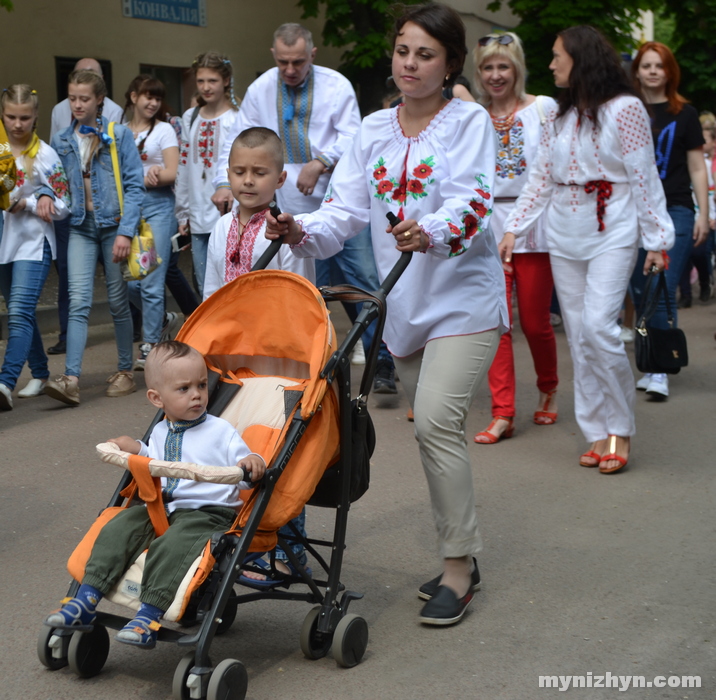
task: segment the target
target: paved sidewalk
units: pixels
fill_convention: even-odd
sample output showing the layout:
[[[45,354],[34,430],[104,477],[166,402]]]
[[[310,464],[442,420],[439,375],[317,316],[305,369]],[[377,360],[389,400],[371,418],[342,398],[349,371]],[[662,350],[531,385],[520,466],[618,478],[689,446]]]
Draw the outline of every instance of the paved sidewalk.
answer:
[[[370,399],[378,437],[370,490],[351,510],[343,579],[347,586],[366,595],[351,608],[369,621],[370,641],[363,663],[351,670],[339,669],[330,656],[317,662],[304,659],[299,648],[300,629],[309,605],[265,602],[243,606],[232,629],[212,646],[213,664],[225,658],[241,659],[249,671],[249,700],[425,700],[535,700],[567,697],[609,700],[616,698],[713,700],[716,696],[716,555],[713,421],[716,389],[716,305],[694,307],[678,315],[689,340],[690,366],[671,381],[672,397],[664,404],[637,397],[637,434],[629,469],[608,477],[576,464],[584,445],[573,418],[570,363],[564,333],[558,333],[560,368],[559,421],[554,427],[536,426],[530,421],[537,395],[525,338],[517,331],[518,413],[514,438],[493,446],[474,445],[470,438],[489,423],[489,398],[481,389],[469,417],[467,429],[485,549],[479,559],[484,583],[463,623],[450,629],[424,628],[418,624],[417,586],[440,571],[428,497],[403,393],[392,399]],[[40,666],[34,651],[42,620],[67,591],[66,558],[117,485],[118,471],[97,461],[93,445],[114,435],[142,435],[154,412],[141,392],[119,399],[105,398],[103,383],[117,359],[110,325],[92,326],[82,381],[82,404],[74,410],[45,397],[16,401],[16,410],[0,414],[0,568],[3,678],[0,688],[1,700],[98,700],[170,698],[173,671],[185,651],[168,644],[148,653],[113,642],[103,674],[91,680],[78,679],[67,668],[53,673]],[[539,676],[603,674],[645,676],[700,675],[703,688],[571,689],[568,693],[538,687]],[[319,537],[330,533],[330,511],[310,508],[308,532]],[[51,358],[53,372],[62,368],[62,358]]]

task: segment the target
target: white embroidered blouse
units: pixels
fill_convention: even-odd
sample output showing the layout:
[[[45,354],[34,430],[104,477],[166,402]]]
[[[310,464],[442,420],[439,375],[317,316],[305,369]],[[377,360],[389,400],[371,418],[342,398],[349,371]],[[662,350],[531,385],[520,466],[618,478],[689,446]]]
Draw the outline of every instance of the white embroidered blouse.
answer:
[[[182,117],[182,134],[175,192],[176,207],[175,212],[178,222],[182,224],[189,222],[192,234],[210,234],[221,214],[210,200],[215,190],[211,181],[216,175],[224,141],[229,138],[239,113],[231,108],[215,119],[203,119],[199,113],[191,125],[191,119],[194,109],[186,110]],[[220,176],[226,178],[226,165]]]
[[[46,238],[50,244],[53,260],[56,255],[56,240],[53,224],[40,219],[35,213],[38,201],[37,192],[42,185],[48,188],[55,194],[54,206],[56,213],[53,219],[60,220],[69,216],[70,196],[68,180],[58,155],[49,145],[41,141],[39,150],[28,172],[30,163],[26,155],[16,159],[18,175],[15,187],[10,194],[11,203],[25,198],[26,202],[25,209],[17,213],[5,212],[0,213],[4,217],[3,228],[0,237],[0,264],[7,264],[16,260],[41,261],[43,257],[44,242]]]
[[[669,250],[674,244],[674,228],[666,209],[666,201],[656,167],[649,117],[643,103],[636,97],[622,94],[603,105],[599,113],[600,129],[595,132],[589,119],[580,125],[574,108],[558,121],[552,113],[543,131],[537,157],[526,184],[505,224],[504,230],[513,232],[518,237],[525,234],[544,210],[549,253],[569,259],[588,260],[608,250],[639,244],[647,250]],[[605,207],[599,217],[600,199]]]
[[[516,112],[513,125],[507,133],[498,132],[498,142],[494,190],[495,200],[490,226],[498,243],[503,239],[505,221],[514,207],[517,198],[528,180],[530,167],[536,159],[543,125],[558,107],[554,99],[539,95],[533,103]],[[514,253],[537,252],[547,252],[546,234],[543,223],[543,217],[539,217],[527,234],[516,240]]]
[[[389,296],[384,339],[392,353],[403,358],[421,349],[430,339],[508,328],[503,272],[493,235],[487,230],[492,204],[496,139],[489,116],[481,106],[453,98],[417,137],[406,137],[397,118],[401,107],[377,112],[364,119],[351,147],[338,163],[320,210],[298,217],[307,235],[293,250],[295,255],[328,258],[341,250],[344,240],[357,234],[370,223],[375,260],[381,281],[400,258],[392,235],[386,233],[388,211],[419,223],[432,239],[432,245],[426,254],[416,253]]]

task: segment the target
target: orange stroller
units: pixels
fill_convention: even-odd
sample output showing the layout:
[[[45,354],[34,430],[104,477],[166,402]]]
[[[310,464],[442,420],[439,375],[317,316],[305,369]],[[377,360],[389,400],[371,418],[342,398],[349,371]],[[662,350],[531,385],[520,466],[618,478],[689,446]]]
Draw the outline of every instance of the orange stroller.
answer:
[[[228,658],[212,668],[208,653],[214,636],[227,631],[236,617],[238,605],[261,599],[304,601],[313,604],[301,628],[300,647],[306,657],[317,660],[331,651],[338,665],[350,668],[361,661],[368,643],[368,625],[362,617],[348,613],[349,604],[363,595],[346,589],[340,580],[350,505],[368,489],[369,463],[375,440],[366,404],[377,359],[377,341],[370,350],[358,397],[352,398],[349,354],[373,319],[379,320],[375,338],[380,339],[385,318],[385,298],[409,262],[411,254],[403,254],[378,291],[368,292],[348,286],[317,289],[302,277],[289,272],[262,269],[280,247],[275,241],[252,271],[217,291],[192,314],[176,338],[201,351],[210,370],[208,411],[231,422],[252,450],[262,455],[269,466],[263,480],[251,491],[242,493],[245,501],[230,532],[216,533],[186,577],[163,621],[177,622],[181,629],[162,626],[157,639],[192,648],[179,662],[173,678],[173,696],[179,700],[244,700],[248,685],[247,671],[240,661]],[[103,460],[126,469],[109,504],[72,555],[67,565],[74,580],[67,597],[76,593],[95,537],[105,522],[122,509],[146,502],[158,537],[163,532],[160,475],[235,483],[244,477],[240,467],[206,468],[127,455],[108,445],[97,446]],[[66,631],[44,627],[36,645],[40,661],[52,671],[66,666],[83,678],[100,673],[109,655],[109,629],[121,629],[131,618],[100,611],[90,632]],[[281,544],[295,573],[279,575],[281,586],[237,594],[234,588],[241,571],[251,568],[249,553],[270,551]],[[276,532],[299,514],[306,504],[336,510],[332,541],[310,539],[295,530],[293,537],[280,537]],[[324,299],[364,303],[355,323],[339,348]],[[139,605],[136,582],[141,580],[143,554],[106,598],[137,609]],[[316,576],[299,562],[290,545],[299,541],[318,563]],[[163,415],[160,410],[143,438],[145,442]]]

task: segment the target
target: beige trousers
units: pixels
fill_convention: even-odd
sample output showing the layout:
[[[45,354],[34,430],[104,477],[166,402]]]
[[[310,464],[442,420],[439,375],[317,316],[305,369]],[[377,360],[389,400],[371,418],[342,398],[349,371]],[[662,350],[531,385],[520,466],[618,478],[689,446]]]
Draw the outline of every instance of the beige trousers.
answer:
[[[428,483],[441,558],[453,558],[476,554],[483,548],[478,528],[473,482],[465,432],[465,423],[468,411],[477,390],[487,373],[497,349],[500,337],[499,330],[490,330],[481,333],[440,338],[429,341],[425,348],[405,358],[394,357],[399,376],[415,414],[415,429],[421,459]]]

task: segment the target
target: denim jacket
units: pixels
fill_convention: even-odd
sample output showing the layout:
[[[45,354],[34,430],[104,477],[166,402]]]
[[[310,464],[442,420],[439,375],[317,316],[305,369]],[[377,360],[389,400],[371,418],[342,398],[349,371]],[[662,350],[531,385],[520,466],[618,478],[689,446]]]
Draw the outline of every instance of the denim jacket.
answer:
[[[143,168],[140,156],[131,133],[126,127],[116,124],[115,133],[124,197],[124,214],[120,217],[119,205],[109,145],[101,144],[90,164],[90,178],[95,220],[100,228],[118,226],[117,234],[131,238],[136,235],[141,213],[141,207],[145,193]],[[52,146],[59,155],[70,184],[71,203],[70,226],[80,226],[85,218],[85,194],[79,148],[74,134],[77,122],[73,119],[70,127],[56,134],[52,140]],[[107,132],[108,120],[103,117],[103,132]]]

